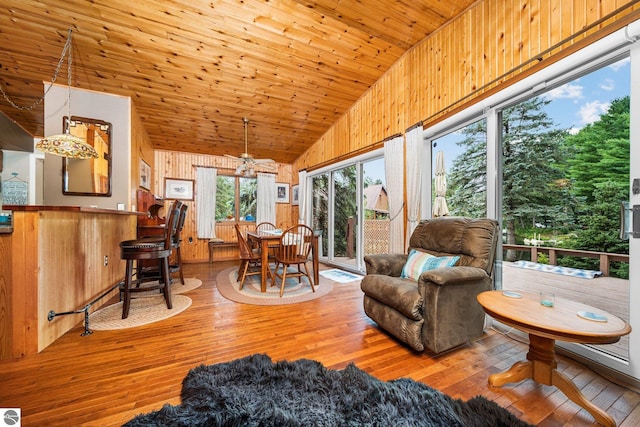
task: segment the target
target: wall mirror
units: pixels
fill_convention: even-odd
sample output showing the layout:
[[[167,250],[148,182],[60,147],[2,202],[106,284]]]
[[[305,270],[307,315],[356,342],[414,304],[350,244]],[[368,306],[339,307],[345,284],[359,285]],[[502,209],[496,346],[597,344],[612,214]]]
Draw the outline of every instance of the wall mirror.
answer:
[[[112,124],[99,120],[72,116],[69,122],[65,116],[62,123],[65,132],[68,127],[71,134],[83,139],[95,148],[98,154],[98,158],[92,159],[83,159],[63,158],[63,195],[99,196],[111,196],[111,142]]]

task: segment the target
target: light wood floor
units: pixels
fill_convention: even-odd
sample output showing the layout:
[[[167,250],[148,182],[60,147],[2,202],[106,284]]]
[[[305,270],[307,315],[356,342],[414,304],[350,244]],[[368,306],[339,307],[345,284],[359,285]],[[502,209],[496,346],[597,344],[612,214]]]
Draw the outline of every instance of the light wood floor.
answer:
[[[527,345],[491,330],[472,344],[438,357],[412,352],[381,331],[363,313],[361,292],[357,284],[337,284],[331,293],[321,299],[290,306],[257,306],[237,304],[224,299],[216,290],[216,274],[233,263],[186,264],[185,276],[203,279],[203,286],[189,293],[194,303],[188,310],[168,320],[144,327],[120,331],[98,332],[81,338],[81,324],[39,354],[19,360],[0,362],[0,407],[21,407],[24,426],[103,426],[120,425],[137,414],[159,409],[165,403],[178,404],[182,380],[190,369],[200,364],[213,364],[256,353],[266,353],[274,360],[308,358],[318,360],[329,368],[340,369],[352,362],[367,372],[383,380],[406,377],[419,381],[457,398],[468,399],[479,394],[492,399],[527,422],[544,426],[587,426],[596,425],[589,414],[574,404],[553,387],[536,384],[530,380],[491,389],[487,384],[487,375],[507,369],[514,362],[525,358]],[[640,426],[640,395],[610,382],[577,362],[560,356],[559,369],[569,376],[589,399],[612,415],[621,426]]]

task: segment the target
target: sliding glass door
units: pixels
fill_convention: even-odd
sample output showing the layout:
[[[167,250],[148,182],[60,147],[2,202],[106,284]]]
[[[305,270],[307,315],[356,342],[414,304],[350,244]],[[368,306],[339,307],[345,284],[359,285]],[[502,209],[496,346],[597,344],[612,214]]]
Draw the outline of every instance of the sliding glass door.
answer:
[[[313,228],[322,233],[320,253],[323,261],[355,272],[364,272],[364,255],[372,253],[386,253],[388,249],[388,203],[386,189],[384,185],[384,160],[380,157],[358,159],[308,176],[311,185],[312,201],[312,219]]]
[[[640,290],[632,285],[640,273],[640,238],[621,238],[621,203],[640,206],[640,192],[631,185],[640,181],[640,107],[640,80],[630,78],[640,72],[640,46],[631,45],[623,33],[613,35],[527,78],[425,131],[425,140],[432,152],[432,205],[438,195],[435,180],[439,151],[444,152],[448,187],[444,193],[451,214],[470,216],[485,215],[499,220],[502,234],[495,273],[497,289],[553,292],[557,297],[577,301],[612,313],[631,324],[632,332],[616,343],[607,345],[583,345],[558,341],[560,347],[640,380],[640,314],[630,308],[640,303]]]

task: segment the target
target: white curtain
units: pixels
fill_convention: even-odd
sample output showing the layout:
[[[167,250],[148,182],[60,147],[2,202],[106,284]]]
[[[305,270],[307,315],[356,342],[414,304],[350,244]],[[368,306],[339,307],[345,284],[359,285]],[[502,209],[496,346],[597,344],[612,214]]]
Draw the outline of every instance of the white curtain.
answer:
[[[384,145],[385,177],[387,186],[390,216],[389,237],[389,253],[405,253],[404,234],[404,220],[403,209],[404,205],[403,201],[404,191],[404,152],[403,136],[399,136],[386,141]]]
[[[197,237],[203,239],[210,239],[216,237],[215,228],[215,213],[216,203],[217,181],[217,169],[208,167],[196,167],[196,192],[195,196],[196,220]]]
[[[308,213],[310,206],[310,201],[308,197],[306,197],[307,193],[306,187],[307,183],[307,174],[306,170],[302,170],[298,172],[299,178],[299,189],[298,193],[299,201],[299,218],[298,220],[300,224],[306,224],[307,213]]]
[[[263,222],[270,222],[276,225],[276,188],[275,175],[270,173],[257,173],[257,196],[256,219],[256,224]]]
[[[420,205],[422,186],[422,175],[421,160],[423,155],[422,124],[419,123],[407,131],[405,136],[406,144],[407,198],[407,228],[406,241],[407,243],[416,226],[420,217]]]

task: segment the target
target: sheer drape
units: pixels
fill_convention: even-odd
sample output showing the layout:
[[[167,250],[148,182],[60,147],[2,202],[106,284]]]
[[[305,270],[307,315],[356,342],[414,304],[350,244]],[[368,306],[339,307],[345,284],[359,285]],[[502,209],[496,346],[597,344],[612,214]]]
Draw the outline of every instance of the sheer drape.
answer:
[[[216,203],[217,181],[217,169],[206,167],[196,167],[196,192],[195,196],[197,237],[203,239],[210,239],[216,237],[215,228],[215,213]]]
[[[256,224],[263,222],[270,222],[276,225],[276,188],[275,175],[268,173],[257,173],[257,195],[256,218]]]
[[[420,205],[422,185],[422,173],[421,162],[423,154],[422,125],[418,124],[407,131],[406,136],[406,150],[407,192],[407,216],[408,214],[406,241],[408,241],[416,226],[420,217]]]
[[[299,209],[298,220],[300,224],[306,224],[306,220],[309,209],[309,201],[306,196],[307,174],[306,170],[302,170],[298,172],[299,178],[299,189],[298,193],[299,201]]]
[[[389,235],[389,249],[390,253],[405,253],[404,234],[403,196],[404,190],[404,169],[403,136],[399,136],[385,142],[384,147],[385,173],[385,178],[387,186],[390,216]]]

